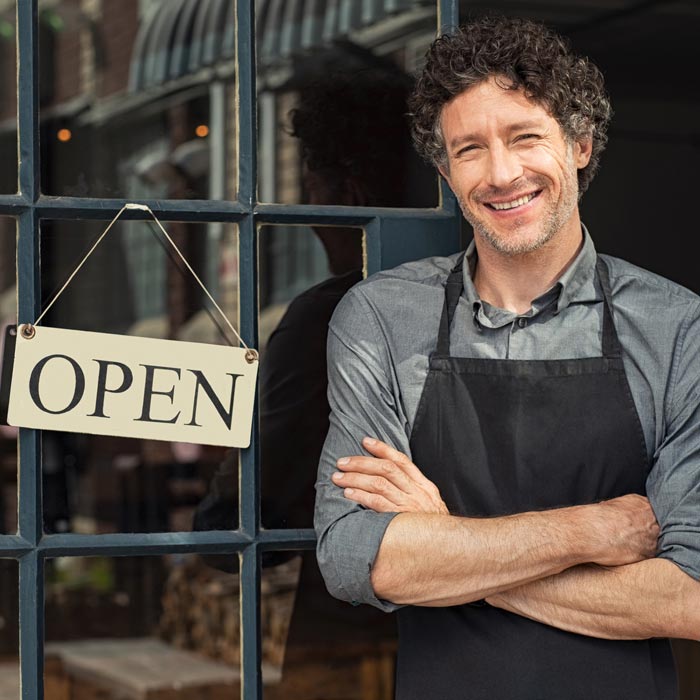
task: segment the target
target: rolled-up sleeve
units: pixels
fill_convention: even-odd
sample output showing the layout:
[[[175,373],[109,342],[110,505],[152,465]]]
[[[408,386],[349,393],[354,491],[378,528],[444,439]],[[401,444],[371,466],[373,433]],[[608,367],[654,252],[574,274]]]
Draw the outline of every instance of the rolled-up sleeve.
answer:
[[[360,287],[354,288],[342,299],[333,316],[329,329],[327,350],[328,360],[328,394],[331,411],[329,430],[321,456],[316,485],[315,528],[318,539],[317,552],[318,563],[329,591],[335,597],[353,604],[368,603],[389,613],[400,606],[376,598],[370,582],[370,573],[386,528],[397,513],[375,513],[345,498],[342,490],[331,481],[338,457],[367,454],[361,447],[362,437],[369,436],[377,438],[410,455],[405,420],[398,405],[389,356],[383,334]]]
[[[697,303],[690,311],[675,347],[667,404],[665,436],[654,457],[654,462],[647,484],[647,493],[660,526],[660,532],[658,556],[672,561],[693,578],[700,581],[700,315]]]

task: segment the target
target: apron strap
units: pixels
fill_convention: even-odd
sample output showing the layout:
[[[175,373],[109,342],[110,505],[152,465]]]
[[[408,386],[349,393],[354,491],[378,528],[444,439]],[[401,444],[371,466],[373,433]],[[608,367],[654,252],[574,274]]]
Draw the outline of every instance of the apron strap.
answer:
[[[445,297],[440,322],[437,345],[435,355],[445,357],[450,355],[450,329],[457,306],[463,290],[463,265],[465,254],[463,252],[447,278],[445,289]],[[612,295],[607,264],[598,256],[596,264],[596,269],[603,293],[602,351],[602,357],[613,359],[622,357],[622,349],[613,320],[611,299]]]
[[[611,299],[612,295],[608,269],[607,264],[598,255],[596,264],[596,268],[602,289],[604,298],[603,311],[602,334],[602,353],[603,357],[613,359],[622,357],[622,349],[613,320]]]
[[[439,329],[436,351],[436,356],[449,356],[450,352],[450,329],[457,306],[463,290],[463,263],[466,251],[461,254],[447,279],[445,289],[445,296]]]

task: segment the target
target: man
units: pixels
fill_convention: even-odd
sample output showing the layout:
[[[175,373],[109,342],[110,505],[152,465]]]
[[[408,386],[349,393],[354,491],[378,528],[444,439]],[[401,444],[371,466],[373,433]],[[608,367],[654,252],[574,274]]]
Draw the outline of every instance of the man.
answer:
[[[484,17],[434,42],[412,99],[414,139],[420,152],[437,166],[457,196],[475,237],[465,255],[419,261],[379,274],[353,288],[341,301],[330,324],[328,349],[331,422],[319,469],[315,520],[319,563],[330,592],[342,599],[399,612],[397,695],[401,700],[670,699],[677,696],[676,679],[668,637],[700,639],[700,299],[689,291],[620,260],[598,255],[579,218],[578,201],[597,169],[611,112],[600,72],[587,60],[573,55],[564,40],[540,25],[522,20]]]

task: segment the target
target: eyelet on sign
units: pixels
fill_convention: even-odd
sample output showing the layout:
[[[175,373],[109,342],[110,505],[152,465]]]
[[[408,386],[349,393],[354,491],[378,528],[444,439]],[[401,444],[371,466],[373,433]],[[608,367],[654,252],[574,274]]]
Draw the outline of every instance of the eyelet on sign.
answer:
[[[251,364],[259,359],[259,355],[257,351],[253,349],[248,349],[246,352],[245,357],[246,361],[250,364]]]
[[[28,340],[32,339],[36,333],[35,327],[31,324],[23,324],[20,328],[20,332],[23,337]]]

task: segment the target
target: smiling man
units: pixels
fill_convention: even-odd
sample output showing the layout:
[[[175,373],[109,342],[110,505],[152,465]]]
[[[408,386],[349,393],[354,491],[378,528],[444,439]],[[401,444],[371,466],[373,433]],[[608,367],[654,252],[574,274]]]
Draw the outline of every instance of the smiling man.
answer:
[[[598,167],[611,111],[599,70],[544,26],[522,20],[486,17],[434,42],[412,99],[414,140],[420,153],[434,164],[449,183],[475,233],[466,253],[414,262],[371,277],[348,292],[332,317],[328,344],[330,425],[319,469],[316,505],[317,555],[328,589],[338,598],[397,612],[400,634],[396,696],[401,700],[621,700],[673,700],[678,691],[669,637],[700,639],[700,299],[689,291],[619,259],[599,255],[579,216],[578,202]]]

